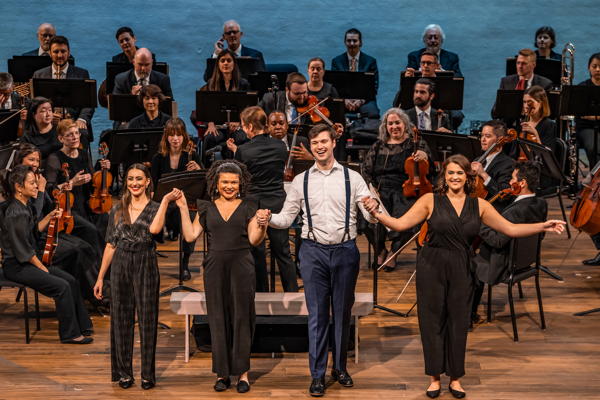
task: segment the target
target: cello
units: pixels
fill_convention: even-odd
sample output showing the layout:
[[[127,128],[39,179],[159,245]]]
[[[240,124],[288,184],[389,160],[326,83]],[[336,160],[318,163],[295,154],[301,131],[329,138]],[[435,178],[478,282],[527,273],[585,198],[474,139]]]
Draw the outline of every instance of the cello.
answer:
[[[596,234],[600,232],[600,210],[598,207],[600,199],[600,162],[590,171],[591,181],[588,183],[584,183],[582,189],[578,194],[571,210],[570,217],[570,221],[571,225],[578,229],[591,235]]]
[[[109,169],[103,167],[100,171],[96,171],[93,175],[92,180],[93,188],[93,192],[88,200],[88,204],[91,211],[96,214],[104,214],[109,212],[112,207],[112,197],[108,189],[112,183],[112,174],[107,170]],[[105,159],[108,154],[108,147],[104,141],[99,146],[98,150],[103,160]]]
[[[425,160],[416,161],[412,155],[405,160],[404,169],[409,178],[402,185],[404,197],[409,198],[415,197],[418,198],[424,194],[432,192],[432,184],[427,178],[427,174],[429,170],[429,162]],[[413,127],[413,155],[418,150],[418,146],[420,133],[416,127]]]

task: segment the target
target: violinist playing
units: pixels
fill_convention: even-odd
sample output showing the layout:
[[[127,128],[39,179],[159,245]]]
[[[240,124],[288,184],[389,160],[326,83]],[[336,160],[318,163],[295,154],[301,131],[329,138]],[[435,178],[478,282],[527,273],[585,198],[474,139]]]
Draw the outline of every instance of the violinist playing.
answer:
[[[483,197],[488,200],[502,190],[508,188],[515,161],[502,151],[503,145],[496,145],[488,154],[486,158],[480,161],[472,161],[471,166],[472,170],[479,179],[477,179],[487,192],[487,196]],[[502,138],[507,136],[506,124],[499,120],[493,120],[483,123],[480,139],[482,149],[485,153],[496,143]],[[500,199],[492,203],[499,212],[508,203]]]
[[[307,105],[308,99],[308,86],[306,78],[301,73],[293,72],[287,75],[285,91],[280,90],[276,92],[265,93],[259,105],[267,115],[274,111],[279,111],[284,113],[289,124],[313,124],[308,114],[298,118],[301,113],[297,109]]]
[[[512,172],[509,184],[513,194],[515,194],[514,201],[504,208],[501,214],[505,219],[513,223],[533,223],[545,221],[547,217],[547,204],[544,199],[536,196],[535,191],[539,184],[540,178],[540,165],[531,161],[518,162]],[[474,260],[477,265],[477,276],[471,320],[471,324],[475,324],[480,320],[477,310],[481,300],[484,284],[493,285],[504,280],[507,276],[508,270],[510,243],[510,237],[493,229],[486,225],[482,225],[479,234],[482,240],[480,251]]]
[[[524,91],[523,102],[523,112],[524,116],[521,122],[521,130],[522,134],[526,134],[528,140],[543,144],[553,150],[558,136],[557,123],[549,118],[551,111],[546,91],[540,86],[535,85]]]
[[[401,110],[397,108],[391,108],[384,114],[379,129],[379,139],[372,145],[365,158],[362,172],[366,182],[371,184],[378,192],[382,202],[388,212],[395,218],[402,216],[412,205],[418,197],[408,198],[403,195],[402,184],[409,178],[404,168],[406,159],[411,156],[417,161],[426,161],[431,159],[429,147],[423,139],[419,139],[416,152],[410,134],[412,125],[407,115]],[[388,252],[385,246],[386,237],[392,241],[391,248],[392,253],[398,250],[412,235],[412,231],[387,233],[382,225],[377,225],[379,230],[377,243],[375,243],[375,236],[372,224],[364,231],[369,241],[374,247],[378,256],[377,262],[379,266],[386,260]],[[395,267],[395,260],[391,260],[392,265],[386,265],[383,271],[392,272]]]

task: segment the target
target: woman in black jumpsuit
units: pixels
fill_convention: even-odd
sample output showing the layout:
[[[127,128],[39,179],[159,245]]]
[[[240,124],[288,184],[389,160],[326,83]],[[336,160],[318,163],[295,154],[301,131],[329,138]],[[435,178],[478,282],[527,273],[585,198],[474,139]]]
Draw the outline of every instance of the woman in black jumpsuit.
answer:
[[[239,376],[237,391],[241,393],[249,391],[248,371],[250,367],[250,355],[255,319],[254,301],[255,291],[255,275],[254,262],[249,248],[257,245],[263,240],[266,233],[266,226],[259,227],[255,219],[256,205],[244,199],[250,177],[245,165],[236,161],[216,161],[211,167],[207,175],[209,189],[213,202],[198,201],[198,215],[191,224],[184,195],[177,201],[182,219],[182,231],[187,241],[195,240],[202,231],[206,231],[208,240],[208,253],[204,263],[204,281],[208,318],[211,336],[213,371],[218,375],[214,388],[217,392],[225,390],[231,385],[230,376]]]
[[[453,155],[445,161],[435,189],[436,193],[423,195],[405,215],[398,219],[377,213],[378,203],[372,199],[365,199],[365,208],[384,224],[394,230],[403,231],[427,220],[428,224],[427,241],[417,255],[417,294],[418,314],[425,361],[425,373],[431,377],[431,383],[426,393],[431,399],[440,395],[440,376],[443,372],[450,376],[449,390],[457,398],[464,398],[465,394],[459,380],[464,374],[464,360],[473,291],[473,279],[470,268],[471,261],[470,244],[479,231],[481,222],[510,237],[525,237],[544,231],[563,232],[564,221],[551,220],[535,224],[513,224],[502,217],[486,200],[469,197],[473,187],[473,177],[469,162],[463,155]]]

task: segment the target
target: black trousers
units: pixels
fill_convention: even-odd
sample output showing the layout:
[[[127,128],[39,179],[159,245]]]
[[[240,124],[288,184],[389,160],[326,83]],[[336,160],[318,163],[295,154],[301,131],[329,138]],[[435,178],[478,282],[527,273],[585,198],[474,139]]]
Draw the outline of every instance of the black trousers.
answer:
[[[204,284],[206,296],[208,321],[210,326],[213,370],[219,377],[228,377],[232,375],[240,375],[250,369],[250,361],[251,347],[255,323],[255,275],[252,256],[248,250],[230,251],[217,251],[211,250],[208,254],[204,264]]]
[[[329,341],[330,309],[334,333],[334,341],[332,348],[333,368],[346,371],[347,353],[350,330],[351,312],[355,299],[354,295],[359,269],[360,255],[354,240],[334,245],[324,245],[305,239],[300,250],[301,256],[301,262],[300,267],[303,279],[306,302],[308,310],[309,348],[309,365],[312,378],[322,378],[326,372]]]
[[[585,129],[577,130],[576,135],[578,146],[579,148],[583,148],[585,151],[589,162],[592,163],[594,159],[594,128],[587,128]],[[598,139],[597,146],[596,161],[600,161],[600,136]],[[594,166],[590,165],[590,169]]]
[[[146,249],[126,250],[116,247],[111,268],[112,299],[111,304],[111,353],[112,381],[116,381],[121,378],[128,379],[133,378],[132,362],[135,314],[137,309],[137,318],[139,326],[141,357],[141,376],[143,380],[155,382],[155,359],[157,335],[159,292],[160,279],[154,247],[150,247]]]
[[[592,240],[596,249],[596,250],[600,250],[600,233],[597,234],[589,236]]]
[[[81,298],[79,285],[74,277],[56,266],[48,267],[49,273],[44,272],[32,264],[28,263],[20,263],[14,259],[6,259],[3,266],[5,275],[8,279],[27,286],[54,300],[56,307],[56,312],[59,324],[59,335],[61,340],[67,340],[75,338],[81,335],[82,331],[92,329],[92,323]]]
[[[170,203],[167,209],[165,220],[165,226],[168,231],[173,231],[177,235],[181,234],[181,218],[179,209],[174,203]],[[181,252],[190,256],[193,253],[195,246],[196,241],[191,242],[187,242],[183,239]],[[191,220],[193,221],[195,217],[195,212],[190,213]]]
[[[296,268],[295,264],[291,258],[289,239],[289,229],[276,229],[269,227],[266,232],[269,238],[271,251],[279,268],[281,280],[284,292],[298,292]],[[252,248],[252,254],[254,258],[254,262],[256,274],[256,292],[269,292],[265,242],[264,241],[258,246]]]
[[[467,336],[473,301],[473,280],[465,254],[460,252],[424,246],[418,255],[416,281],[419,324],[425,362],[425,374],[435,376],[445,373],[453,378],[461,378],[465,373],[464,367]]]

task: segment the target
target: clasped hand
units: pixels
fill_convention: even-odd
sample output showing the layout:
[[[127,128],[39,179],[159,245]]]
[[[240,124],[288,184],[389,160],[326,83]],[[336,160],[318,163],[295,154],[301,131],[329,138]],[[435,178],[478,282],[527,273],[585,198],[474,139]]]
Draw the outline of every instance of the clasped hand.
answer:
[[[264,227],[268,226],[269,221],[271,217],[271,211],[267,209],[258,209],[255,216],[257,220],[257,222],[259,226]]]
[[[361,200],[366,211],[370,213],[371,215],[375,215],[379,213],[379,202],[374,198],[370,197],[366,196],[368,197],[363,197]]]

